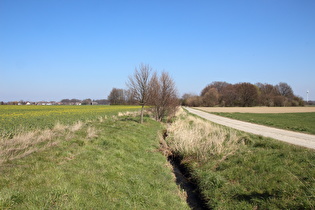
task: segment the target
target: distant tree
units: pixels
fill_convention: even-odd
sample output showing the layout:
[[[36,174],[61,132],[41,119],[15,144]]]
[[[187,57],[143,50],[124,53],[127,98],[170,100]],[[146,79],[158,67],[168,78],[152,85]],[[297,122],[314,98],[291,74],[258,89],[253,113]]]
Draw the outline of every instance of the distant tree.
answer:
[[[109,100],[111,105],[122,105],[126,103],[125,95],[125,91],[122,89],[113,88],[108,97],[108,101]]]
[[[150,89],[149,94],[149,104],[153,106],[153,112],[157,121],[161,121],[164,117],[168,115],[169,116],[175,113],[176,108],[179,104],[176,87],[174,82],[167,72],[162,72],[161,76],[159,77],[156,72],[153,75],[150,81],[149,85]]]
[[[61,103],[65,105],[69,105],[71,101],[69,100],[71,99],[63,99],[62,98]]]
[[[235,85],[229,84],[222,90],[220,101],[220,105],[223,106],[228,106],[226,107],[235,106],[237,103],[237,94],[236,90]]]
[[[205,94],[204,92],[204,95],[202,97],[203,102],[203,106],[207,106],[210,107],[214,106],[218,104],[219,96],[219,94],[216,88],[210,88],[210,90],[209,88]]]
[[[129,90],[125,90],[125,93],[126,103],[130,105],[136,105],[137,103],[137,101],[136,101],[134,92],[132,90],[128,89]]]
[[[256,83],[257,88],[258,86],[259,92],[259,104],[265,106],[274,106],[274,100],[275,96],[279,95],[279,94],[276,87],[270,84],[265,83],[265,84],[260,83]]]
[[[292,88],[286,83],[282,82],[275,86],[270,84],[256,83],[254,86],[250,83],[245,83],[231,84],[224,82],[212,82],[204,88],[201,92],[202,102],[204,106],[213,106],[216,96],[214,89],[217,90],[218,96],[218,105],[223,106],[252,106],[256,105],[271,106],[303,106],[304,104],[303,100],[299,97],[294,95]],[[194,97],[187,97],[186,100],[182,99],[183,103],[188,104],[198,104],[198,98]],[[213,98],[210,100],[211,96]],[[212,90],[212,92],[208,91]]]
[[[279,96],[275,96],[273,100],[274,102],[274,106],[279,106],[280,107],[285,106],[285,104],[286,98],[284,96],[278,95]]]
[[[209,89],[214,88],[218,91],[219,94],[222,94],[225,88],[229,85],[230,85],[230,84],[226,82],[216,81],[214,82],[213,82],[205,87],[201,92],[201,96],[203,96],[207,93]]]
[[[70,102],[72,105],[76,105],[76,104],[81,102],[81,100],[77,99],[71,99]]]
[[[194,107],[198,107],[202,106],[203,100],[202,102],[202,97],[197,95],[194,95],[186,99],[187,106]]]
[[[108,105],[110,102],[106,99],[98,99],[100,100],[95,100],[95,102],[96,102],[100,105]]]
[[[253,84],[244,82],[245,83],[240,83],[235,85],[238,98],[238,105],[246,107],[254,106],[256,103],[258,99],[258,88],[254,85]]]
[[[90,99],[85,99],[82,101],[82,105],[92,105],[92,100]]]
[[[280,95],[288,98],[293,98],[294,96],[293,90],[292,89],[287,83],[281,82],[276,86],[276,87]]]
[[[194,96],[195,95],[190,93],[186,93],[182,95],[181,100],[181,105],[184,106],[188,106],[187,101],[188,99]]]
[[[149,91],[150,87],[149,84],[151,76],[152,69],[149,65],[145,64],[140,64],[139,69],[136,68],[134,73],[131,77],[130,75],[127,83],[126,83],[133,95],[135,100],[141,105],[140,123],[143,123],[143,117],[144,109],[145,105],[147,105],[149,98]]]

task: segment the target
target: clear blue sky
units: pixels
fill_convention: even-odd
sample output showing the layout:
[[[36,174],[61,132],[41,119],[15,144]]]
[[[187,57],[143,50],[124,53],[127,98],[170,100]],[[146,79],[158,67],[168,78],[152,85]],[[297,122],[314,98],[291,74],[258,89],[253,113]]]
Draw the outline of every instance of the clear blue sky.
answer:
[[[155,70],[169,72],[176,82],[180,95],[184,93],[199,93],[208,84],[214,81],[225,81],[230,83],[247,82],[254,83],[258,82],[274,84],[285,82],[291,85],[295,94],[306,98],[306,90],[310,91],[309,98],[315,100],[315,0],[194,0],[84,0],[0,0],[0,101],[23,100],[60,100],[64,98],[74,98],[83,99],[87,98],[98,99],[106,98],[113,87],[126,88],[125,83],[128,77],[140,63],[150,64]]]

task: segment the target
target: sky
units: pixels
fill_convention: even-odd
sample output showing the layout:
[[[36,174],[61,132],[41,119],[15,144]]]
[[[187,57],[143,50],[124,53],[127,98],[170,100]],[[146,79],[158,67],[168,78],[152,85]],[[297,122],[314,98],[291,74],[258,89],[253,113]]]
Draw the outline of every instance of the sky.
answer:
[[[58,101],[65,98],[92,99],[106,99],[112,88],[126,88],[127,79],[141,63],[148,64],[155,70],[169,72],[176,84],[179,94],[190,93],[199,94],[204,87],[214,81],[223,81],[234,84],[241,82],[278,84],[280,82],[286,82],[291,86],[295,94],[306,99],[306,91],[309,90],[309,100],[315,100],[315,0],[161,0],[10,0],[0,0],[0,101],[22,100],[26,101],[53,100]]]

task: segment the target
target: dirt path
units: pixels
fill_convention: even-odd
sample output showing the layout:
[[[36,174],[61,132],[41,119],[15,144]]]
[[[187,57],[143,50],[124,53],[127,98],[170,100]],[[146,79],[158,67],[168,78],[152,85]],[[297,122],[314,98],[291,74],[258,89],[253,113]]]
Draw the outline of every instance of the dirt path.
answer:
[[[202,111],[186,107],[186,110],[203,118],[219,124],[227,126],[232,128],[262,136],[273,138],[278,140],[305,147],[315,149],[315,135],[306,134],[290,131],[269,127],[241,121],[223,117],[212,114],[207,113]]]

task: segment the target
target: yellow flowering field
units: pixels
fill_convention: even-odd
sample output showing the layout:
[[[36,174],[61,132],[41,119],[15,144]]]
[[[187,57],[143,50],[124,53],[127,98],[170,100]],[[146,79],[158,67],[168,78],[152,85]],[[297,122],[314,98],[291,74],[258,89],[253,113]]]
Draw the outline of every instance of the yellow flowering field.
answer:
[[[139,109],[139,106],[105,106],[100,105],[94,106],[24,106],[4,105],[0,107],[0,136],[5,137],[11,137],[18,132],[32,130],[34,129],[51,128],[58,122],[62,124],[73,124],[74,122],[91,120],[110,115],[114,115],[120,112],[129,111],[134,111]]]

